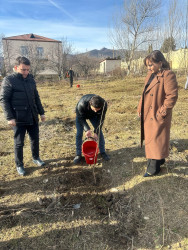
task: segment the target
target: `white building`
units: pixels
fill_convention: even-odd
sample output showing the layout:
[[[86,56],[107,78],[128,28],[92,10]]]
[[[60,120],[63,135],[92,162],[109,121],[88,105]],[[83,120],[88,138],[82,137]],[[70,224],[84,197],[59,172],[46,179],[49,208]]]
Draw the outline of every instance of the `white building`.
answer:
[[[9,37],[2,38],[3,44],[3,49],[4,59],[5,65],[7,72],[11,72],[13,67],[15,63],[15,59],[19,56],[25,56],[31,61],[31,65],[37,69],[37,74],[58,74],[58,70],[55,67],[60,60],[60,58],[62,55],[62,42],[60,41],[44,37],[34,34],[24,34],[26,35],[21,35]]]
[[[109,73],[116,69],[121,68],[121,60],[119,59],[114,59],[108,58],[110,59],[106,59],[100,62],[100,66],[99,73],[104,74]]]

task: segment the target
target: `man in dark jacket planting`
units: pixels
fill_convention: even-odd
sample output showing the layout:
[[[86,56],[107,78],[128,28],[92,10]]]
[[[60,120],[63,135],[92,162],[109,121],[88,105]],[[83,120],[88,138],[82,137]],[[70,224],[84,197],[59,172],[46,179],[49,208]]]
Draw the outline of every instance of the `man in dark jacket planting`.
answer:
[[[33,78],[29,73],[30,67],[30,62],[27,58],[23,57],[18,57],[15,64],[14,69],[14,73],[4,78],[2,84],[0,96],[0,101],[2,105],[4,113],[9,125],[13,128],[14,132],[14,143],[15,159],[17,170],[20,175],[25,175],[25,171],[23,161],[23,152],[24,140],[26,131],[28,132],[30,139],[33,162],[39,166],[46,164],[39,158],[39,135],[38,114],[40,114],[41,121],[45,121],[45,117],[44,112],[36,86],[36,84]]]
[[[107,109],[107,104],[105,100],[99,96],[92,94],[87,94],[82,97],[78,103],[76,107],[76,126],[77,130],[76,139],[76,156],[74,159],[74,163],[76,164],[80,162],[81,158],[81,151],[82,143],[83,129],[85,132],[85,136],[87,137],[91,137],[92,133],[90,128],[86,120],[89,119],[92,124],[94,128],[94,134],[93,136],[97,141],[99,136],[99,148],[102,158],[107,161],[110,160],[109,156],[106,154],[105,149],[105,142],[104,137],[102,131],[102,126],[104,122],[105,116]]]

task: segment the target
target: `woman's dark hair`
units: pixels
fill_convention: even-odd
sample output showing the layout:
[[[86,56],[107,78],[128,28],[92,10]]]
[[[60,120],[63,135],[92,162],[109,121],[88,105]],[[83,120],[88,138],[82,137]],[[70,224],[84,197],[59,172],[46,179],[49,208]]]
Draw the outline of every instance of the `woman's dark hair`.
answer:
[[[147,66],[147,60],[149,60],[149,55],[145,57],[143,63],[144,61],[144,65]]]
[[[89,103],[91,103],[89,104],[95,108],[102,108],[104,104],[105,100],[104,102],[104,99],[97,95],[96,95],[91,98]]]
[[[16,58],[16,60],[15,65],[19,66],[20,64],[29,65],[30,65],[30,63],[29,59],[28,59],[25,57],[18,56],[20,57]]]
[[[148,60],[149,60],[155,63],[163,62],[162,63],[162,68],[165,69],[170,69],[170,65],[169,64],[162,53],[159,50],[155,50],[153,51],[144,59],[144,63],[147,67],[146,62]]]

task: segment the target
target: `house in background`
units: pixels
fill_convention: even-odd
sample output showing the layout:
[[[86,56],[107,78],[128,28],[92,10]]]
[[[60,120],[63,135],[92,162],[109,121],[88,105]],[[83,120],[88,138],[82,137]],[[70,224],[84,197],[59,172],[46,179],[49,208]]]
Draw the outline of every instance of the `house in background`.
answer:
[[[32,74],[36,75],[37,74],[49,75],[58,74],[58,63],[60,63],[60,59],[62,56],[62,42],[60,41],[44,37],[34,34],[25,34],[23,35],[14,36],[10,37],[6,37],[2,39],[3,43],[3,50],[5,67],[7,72],[11,73],[15,63],[15,59],[19,56],[24,56],[28,58],[31,62]]]
[[[100,63],[99,73],[104,74],[109,73],[116,69],[121,68],[121,59],[109,58],[107,58],[102,61]]]

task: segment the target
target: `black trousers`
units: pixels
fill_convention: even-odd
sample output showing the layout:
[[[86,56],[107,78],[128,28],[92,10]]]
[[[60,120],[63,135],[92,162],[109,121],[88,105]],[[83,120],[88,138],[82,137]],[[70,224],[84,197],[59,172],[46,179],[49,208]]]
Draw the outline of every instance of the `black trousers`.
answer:
[[[72,87],[73,83],[73,77],[70,77],[70,87]]]
[[[14,133],[14,145],[15,159],[16,167],[23,166],[23,154],[24,140],[26,132],[29,134],[30,141],[31,147],[32,156],[35,160],[36,159],[39,157],[39,127],[38,123],[34,123],[33,125],[29,125],[17,126],[13,127]]]

